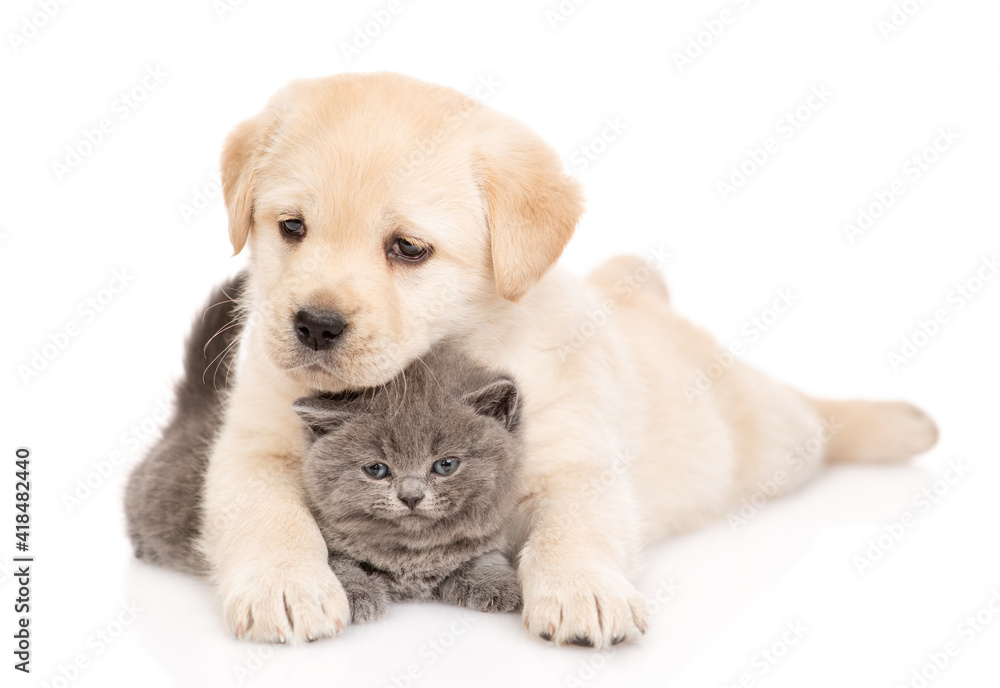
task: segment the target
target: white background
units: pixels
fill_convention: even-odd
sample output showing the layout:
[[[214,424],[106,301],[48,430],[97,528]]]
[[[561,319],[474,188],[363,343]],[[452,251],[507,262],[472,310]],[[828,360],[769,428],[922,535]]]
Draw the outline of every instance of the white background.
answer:
[[[2,281],[2,509],[0,551],[6,564],[0,590],[0,685],[51,686],[336,686],[731,686],[814,686],[920,686],[912,675],[953,640],[960,653],[926,685],[976,687],[1000,682],[1000,613],[971,639],[959,626],[1000,591],[997,364],[1000,279],[976,283],[981,261],[1000,252],[997,205],[1000,50],[996,32],[1000,6],[986,0],[904,3],[915,14],[886,37],[878,26],[894,12],[891,0],[654,2],[590,0],[552,26],[552,2],[409,1],[350,62],[341,49],[386,4],[246,1],[222,15],[213,0],[164,3],[69,2],[46,20],[37,1],[7,0],[3,8],[0,258]],[[563,261],[581,274],[611,254],[662,245],[673,255],[664,269],[677,307],[727,342],[742,341],[750,362],[817,395],[905,398],[928,408],[943,429],[940,445],[909,467],[832,469],[799,493],[767,507],[735,534],[725,523],[648,550],[637,584],[646,595],[666,597],[642,642],[601,654],[578,648],[553,648],[524,633],[517,616],[486,616],[435,604],[396,606],[383,621],[313,645],[272,649],[229,639],[211,591],[199,581],[135,563],[123,532],[122,489],[129,467],[141,458],[159,403],[169,403],[187,327],[213,284],[243,265],[229,254],[224,209],[212,179],[225,133],[291,78],[385,68],[471,92],[484,77],[500,83],[488,103],[527,122],[555,147],[586,188],[590,207]],[[19,445],[32,448],[32,674],[13,671],[13,453]],[[850,242],[842,227],[897,178],[906,189],[863,235]],[[716,185],[770,137],[778,149],[725,201]],[[907,510],[917,518],[876,564],[859,574],[856,559]],[[940,308],[949,320],[895,371],[887,357]],[[750,318],[763,316],[781,288],[792,290],[795,304],[754,342],[742,328]],[[66,174],[53,169],[106,117],[112,130]],[[950,461],[967,467],[925,514],[913,496],[942,478]],[[960,136],[915,178],[903,169],[949,127]],[[128,285],[91,317],[86,300],[100,297],[116,270],[128,273]],[[67,340],[36,376],[18,373],[51,340]],[[682,70],[675,58],[706,26],[718,32]],[[787,139],[778,121],[802,105],[800,127]],[[979,292],[959,306],[947,293],[968,280]],[[626,128],[609,144],[593,143],[614,117]],[[807,629],[792,647],[780,645],[789,622]],[[815,111],[806,106],[813,86],[833,94]],[[98,485],[75,506],[67,503],[88,477]],[[148,68],[166,74],[152,91],[140,87]],[[123,629],[116,620],[127,603],[142,609]],[[138,87],[143,100],[130,109],[118,98]],[[604,150],[582,169],[580,147]],[[779,661],[769,665],[760,653],[776,644]],[[121,459],[106,478],[96,471],[113,457]],[[731,24],[712,25],[725,9]],[[185,218],[183,205],[203,207]],[[400,678],[412,664],[419,677]]]

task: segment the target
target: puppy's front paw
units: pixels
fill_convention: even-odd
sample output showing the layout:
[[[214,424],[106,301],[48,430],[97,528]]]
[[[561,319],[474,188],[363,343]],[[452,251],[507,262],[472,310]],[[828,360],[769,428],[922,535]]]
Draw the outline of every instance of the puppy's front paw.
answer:
[[[219,581],[227,626],[240,638],[260,642],[310,641],[339,634],[350,621],[350,611],[347,597],[337,577],[324,563],[318,566],[299,564],[255,570],[253,574],[246,573],[231,581]]]
[[[566,570],[547,575],[522,569],[524,604],[523,618],[526,628],[532,633],[558,644],[569,644],[587,647],[603,648],[637,638],[645,632],[647,626],[646,615],[647,602],[622,573],[611,567],[590,565],[580,569]]]

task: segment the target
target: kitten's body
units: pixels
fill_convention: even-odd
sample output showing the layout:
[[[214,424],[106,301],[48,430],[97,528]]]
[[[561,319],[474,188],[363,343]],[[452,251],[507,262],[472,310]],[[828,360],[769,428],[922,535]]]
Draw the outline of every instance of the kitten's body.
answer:
[[[518,436],[517,392],[513,382],[472,362],[452,349],[436,347],[385,386],[358,394],[331,398],[318,396],[300,400],[293,406],[307,424],[310,437],[302,468],[306,496],[331,552],[330,563],[348,594],[354,620],[369,616],[361,609],[374,597],[401,600],[436,598],[490,611],[513,611],[521,600],[514,573],[505,552],[508,520],[515,504],[522,448]],[[459,462],[453,475],[437,475],[431,468],[439,460]],[[390,474],[378,480],[364,476],[364,466],[385,465]]]
[[[243,328],[239,310],[239,298],[246,287],[247,277],[245,272],[215,290],[202,316],[195,322],[186,344],[183,376],[175,388],[175,407],[173,415],[161,438],[130,475],[126,489],[125,504],[128,531],[136,557],[150,563],[201,575],[208,574],[208,564],[194,545],[203,528],[202,495],[209,453],[221,422],[226,400],[227,377],[235,355],[236,343]]]
[[[303,488],[330,549],[330,564],[347,592],[354,622],[381,616],[390,600],[439,599],[489,611],[512,611],[520,607],[520,591],[506,551],[507,524],[516,499],[521,456],[517,391],[510,379],[481,367],[448,347],[437,347],[381,388],[335,397],[316,396],[298,400],[294,407],[306,423],[309,440],[303,463]],[[197,574],[207,574],[206,562],[194,546],[203,527],[201,505],[208,454],[225,402],[225,393],[216,389],[211,370],[228,365],[229,348],[239,335],[238,304],[228,296],[243,289],[242,276],[217,290],[205,317],[197,322],[187,344],[184,379],[178,386],[176,411],[163,437],[130,476],[126,497],[128,528],[138,559]],[[452,475],[440,475],[432,469],[438,460],[458,462]],[[375,464],[386,465],[387,476],[375,480],[363,471]]]

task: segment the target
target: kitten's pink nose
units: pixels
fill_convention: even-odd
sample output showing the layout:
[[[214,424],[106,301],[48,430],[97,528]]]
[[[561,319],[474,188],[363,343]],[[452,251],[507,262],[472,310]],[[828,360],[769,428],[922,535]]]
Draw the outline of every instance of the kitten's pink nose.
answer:
[[[423,495],[418,496],[405,496],[407,497],[400,496],[401,501],[403,501],[408,506],[410,510],[414,510],[419,502],[423,500]]]
[[[398,490],[398,498],[409,507],[411,511],[415,510],[418,503],[424,498],[425,492],[423,483],[417,478],[410,476],[406,476],[402,480]]]

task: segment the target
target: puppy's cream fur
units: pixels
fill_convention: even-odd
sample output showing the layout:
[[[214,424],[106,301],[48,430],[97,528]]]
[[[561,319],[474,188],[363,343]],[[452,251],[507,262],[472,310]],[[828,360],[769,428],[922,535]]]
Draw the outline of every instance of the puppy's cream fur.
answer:
[[[622,278],[645,267],[634,256],[612,259],[583,282],[553,266],[583,212],[581,190],[562,171],[557,155],[526,127],[449,89],[390,74],[366,74],[294,82],[276,95],[260,115],[237,126],[225,145],[221,170],[234,250],[250,246],[252,263],[250,319],[237,380],[207,477],[205,551],[231,628],[239,635],[266,642],[335,635],[350,619],[346,596],[326,564],[326,546],[304,502],[298,477],[302,433],[290,403],[309,392],[382,384],[440,339],[454,339],[474,358],[515,372],[524,394],[528,452],[520,513],[515,528],[527,630],[560,642],[600,646],[635,638],[646,628],[645,601],[628,580],[641,544],[717,518],[786,464],[788,453],[816,438],[825,440],[784,487],[791,489],[829,460],[900,460],[932,446],[937,434],[931,419],[905,403],[815,401],[737,361],[706,393],[689,402],[684,392],[691,370],[708,368],[719,345],[672,310],[664,283],[654,276],[639,289],[623,288]],[[291,318],[302,307],[339,311],[349,323],[336,347],[319,355],[297,344]],[[610,302],[612,317],[581,345],[572,336],[586,315]],[[421,264],[408,264],[389,255],[397,235],[431,249]],[[287,218],[303,218],[308,234],[298,243],[282,237],[277,224]],[[823,428],[823,419],[843,426],[833,434]]]

